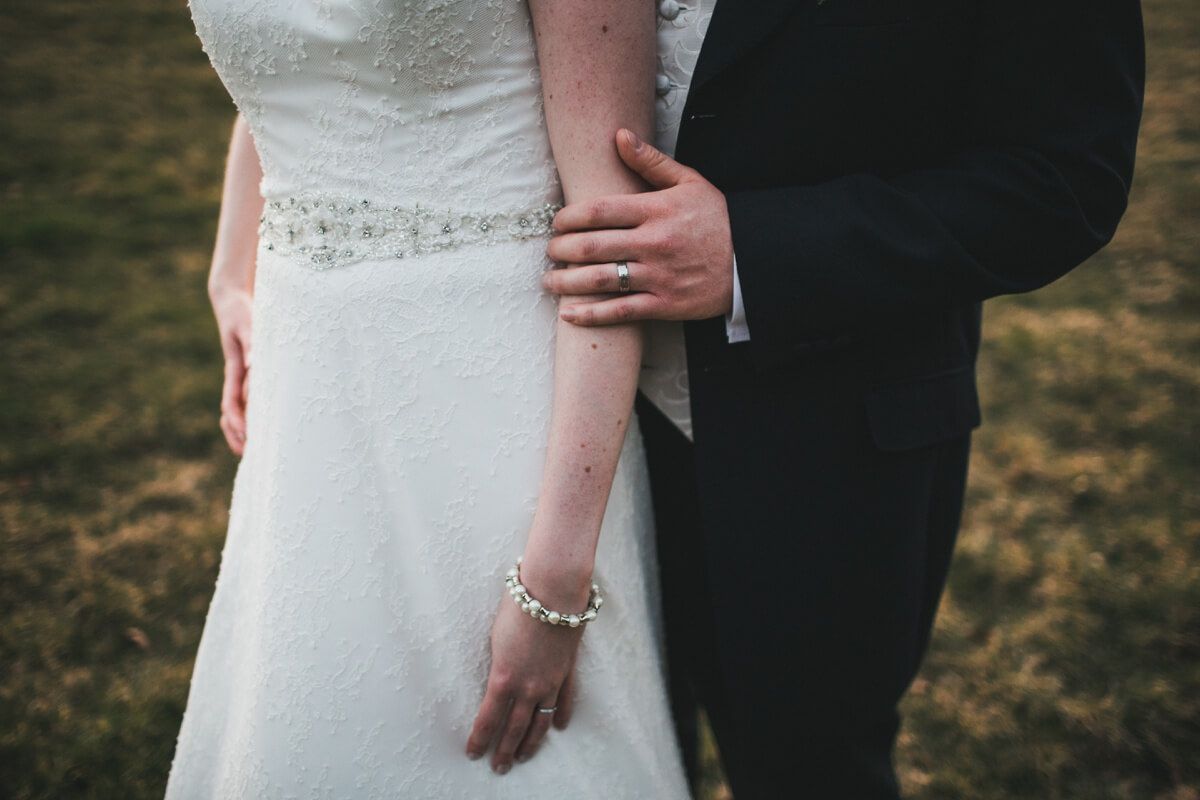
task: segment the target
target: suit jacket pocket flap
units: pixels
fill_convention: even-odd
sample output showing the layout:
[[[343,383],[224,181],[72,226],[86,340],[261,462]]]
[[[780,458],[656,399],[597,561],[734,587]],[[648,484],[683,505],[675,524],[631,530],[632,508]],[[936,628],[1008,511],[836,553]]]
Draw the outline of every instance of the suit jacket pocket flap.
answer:
[[[981,420],[973,368],[964,367],[950,371],[934,374],[901,383],[884,386],[870,391],[866,397],[866,409],[873,438],[877,446],[884,451],[900,451],[929,445],[962,435],[979,425]]]

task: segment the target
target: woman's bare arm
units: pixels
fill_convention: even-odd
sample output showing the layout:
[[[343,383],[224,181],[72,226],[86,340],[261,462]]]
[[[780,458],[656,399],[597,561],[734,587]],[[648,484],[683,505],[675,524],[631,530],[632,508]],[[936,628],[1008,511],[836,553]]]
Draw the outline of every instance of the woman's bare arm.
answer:
[[[640,325],[629,324],[598,333],[559,321],[557,328],[553,409],[550,441],[539,504],[525,554],[522,575],[527,585],[553,601],[581,607],[580,600],[586,602],[597,539],[624,434],[631,414],[640,363],[642,342]],[[618,193],[633,193],[645,188],[640,179],[623,164],[613,143],[616,129],[627,126],[648,136],[653,123],[654,9],[646,0],[532,0],[549,134],[567,203]]]
[[[251,307],[258,240],[258,226],[264,203],[258,188],[262,177],[261,164],[245,120],[239,115],[234,125],[226,168],[218,228],[208,283],[208,291],[217,321],[225,360],[224,381],[221,404],[221,427],[231,449],[238,455],[242,454],[246,435],[245,412],[247,400],[246,381],[251,342]]]
[[[521,578],[531,593],[551,609],[582,610],[586,604],[599,532],[621,446],[631,416],[641,355],[641,331],[637,324],[586,330],[561,321],[557,325],[553,407],[550,438],[539,502],[525,550]],[[644,0],[530,0],[536,34],[548,130],[567,203],[642,190],[643,184],[622,163],[612,142],[618,128],[627,127],[647,137],[652,128],[655,25],[653,4]],[[535,713],[535,707],[562,705],[555,720],[562,728],[569,714],[569,679],[582,630],[548,626],[525,615],[506,597],[501,605],[492,636],[492,668],[487,692],[468,745],[469,754],[481,756],[498,735],[493,769],[506,773],[514,760],[532,756],[547,732],[551,715]]]

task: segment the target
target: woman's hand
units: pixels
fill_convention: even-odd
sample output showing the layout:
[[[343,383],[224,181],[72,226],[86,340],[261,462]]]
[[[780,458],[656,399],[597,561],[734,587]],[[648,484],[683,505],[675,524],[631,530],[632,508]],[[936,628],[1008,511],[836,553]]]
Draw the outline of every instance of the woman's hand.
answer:
[[[252,319],[252,298],[249,290],[232,289],[214,289],[210,294],[218,326],[221,344],[225,360],[224,383],[222,392],[220,426],[230,448],[238,456],[242,456],[246,437],[246,410],[248,402],[248,381],[250,364]]]
[[[509,596],[501,600],[491,635],[491,667],[486,693],[467,744],[467,755],[473,759],[482,757],[497,739],[491,768],[502,776],[511,769],[513,761],[524,762],[534,755],[544,740],[552,723],[561,730],[566,727],[571,714],[574,663],[584,629],[550,625],[534,619],[520,609]],[[582,603],[561,606],[583,608],[588,601],[585,587]],[[554,713],[540,712],[537,708],[555,709]]]

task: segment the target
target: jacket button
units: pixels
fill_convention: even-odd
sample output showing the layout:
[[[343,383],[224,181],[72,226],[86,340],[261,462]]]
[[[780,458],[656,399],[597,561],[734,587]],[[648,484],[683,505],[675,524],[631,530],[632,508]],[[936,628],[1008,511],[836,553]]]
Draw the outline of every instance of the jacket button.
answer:
[[[655,83],[655,90],[657,95],[661,97],[667,95],[671,89],[671,81],[668,75],[662,73],[656,74]]]

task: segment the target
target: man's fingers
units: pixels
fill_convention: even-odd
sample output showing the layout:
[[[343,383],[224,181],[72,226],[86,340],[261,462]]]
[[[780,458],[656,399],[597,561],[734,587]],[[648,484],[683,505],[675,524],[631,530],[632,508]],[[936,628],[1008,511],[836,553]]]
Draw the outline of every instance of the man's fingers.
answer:
[[[572,233],[559,236],[552,239],[547,247],[547,254],[554,261],[562,263],[585,264],[593,264],[628,259],[632,254],[631,249],[634,244],[634,233],[627,229],[613,229],[608,230]]]
[[[622,288],[617,263],[605,263],[574,266],[549,271],[543,274],[543,286],[550,292],[560,295],[586,295],[616,293]],[[629,287],[637,291],[648,291],[652,289],[648,282],[648,276],[642,265],[635,262],[625,262],[629,273]]]
[[[583,303],[577,303],[560,308],[560,318],[567,322],[586,327],[628,323],[635,321],[653,318],[662,318],[663,304],[661,300],[651,293],[639,292],[606,300]]]
[[[635,227],[645,221],[648,216],[644,198],[634,195],[612,195],[588,201],[573,203],[560,210],[556,215],[553,222],[553,228],[558,234],[596,229],[623,228]]]
[[[616,141],[619,154],[626,165],[657,189],[664,189],[692,179],[699,178],[699,174],[669,157],[649,144],[641,141],[631,130],[621,128],[616,135]]]

